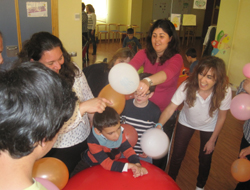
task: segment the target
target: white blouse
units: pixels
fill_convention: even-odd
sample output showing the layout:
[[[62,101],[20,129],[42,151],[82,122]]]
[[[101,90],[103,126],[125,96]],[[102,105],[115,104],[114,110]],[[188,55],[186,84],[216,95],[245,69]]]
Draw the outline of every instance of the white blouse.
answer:
[[[77,96],[79,100],[76,104],[76,107],[74,112],[71,118],[66,122],[65,122],[63,126],[59,132],[58,138],[56,142],[53,147],[54,148],[65,148],[73,146],[82,142],[89,136],[91,129],[87,113],[86,115],[85,113],[81,118],[79,107],[79,102],[83,102],[90,99],[94,98],[94,97],[90,89],[85,76],[75,63],[74,62],[75,66],[79,69],[79,75],[75,77],[75,81],[73,85],[73,89],[76,93]]]

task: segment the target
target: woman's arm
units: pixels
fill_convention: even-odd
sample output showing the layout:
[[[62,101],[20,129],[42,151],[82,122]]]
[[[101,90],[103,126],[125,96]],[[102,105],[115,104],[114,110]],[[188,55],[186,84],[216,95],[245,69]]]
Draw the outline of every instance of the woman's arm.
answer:
[[[205,145],[203,151],[206,151],[206,154],[208,154],[212,153],[215,147],[215,143],[222,128],[226,118],[227,112],[227,110],[219,110],[218,117],[214,132],[213,133],[209,140]]]
[[[165,72],[163,71],[161,71],[153,75],[149,76],[151,77],[146,77],[148,78],[152,81],[152,85],[157,85],[162,83],[166,81],[167,80],[167,76]],[[143,96],[144,94],[145,96],[146,92],[147,94],[150,86],[150,83],[145,79],[144,79],[140,81],[137,91],[138,94]]]
[[[80,103],[79,107],[80,109],[80,113],[82,117],[85,113],[92,113],[97,112],[101,113],[105,110],[106,106],[106,102],[107,103],[111,105],[113,104],[108,100],[104,98],[92,98],[94,99],[90,99],[86,101]]]
[[[170,104],[165,108],[160,116],[159,121],[158,123],[161,123],[162,125],[163,126],[168,120],[172,115],[175,110],[177,109],[178,105],[177,105],[172,102],[170,102]],[[160,129],[161,129],[161,126],[159,125],[156,127]]]
[[[166,66],[162,68],[162,70],[156,73],[149,77],[148,77],[152,82],[153,85],[156,85],[164,83],[167,80],[169,80],[180,73],[181,68],[183,64],[183,61],[181,55],[177,54],[165,62]],[[144,78],[140,83],[137,90],[139,94],[144,95],[147,93],[150,85]]]

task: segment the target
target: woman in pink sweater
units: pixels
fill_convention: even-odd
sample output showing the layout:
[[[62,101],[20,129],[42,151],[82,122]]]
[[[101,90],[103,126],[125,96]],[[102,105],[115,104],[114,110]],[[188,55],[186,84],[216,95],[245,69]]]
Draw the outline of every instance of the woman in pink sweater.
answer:
[[[150,99],[153,103],[159,106],[162,112],[167,106],[170,102],[172,97],[176,90],[180,71],[183,65],[183,61],[182,57],[179,53],[179,38],[176,32],[174,25],[168,20],[159,19],[155,22],[150,29],[147,36],[146,41],[147,42],[146,49],[140,50],[130,62],[137,70],[142,66],[144,66],[144,72],[153,74],[152,76],[145,78],[141,81],[137,90],[137,93],[143,96],[143,95],[147,94],[148,90],[151,85],[157,85],[154,94]],[[174,113],[168,122],[163,126],[164,131],[168,136],[171,140],[173,130],[175,126],[177,116],[177,112]],[[165,157],[159,160],[154,160],[154,164],[165,171],[167,160],[167,155]]]

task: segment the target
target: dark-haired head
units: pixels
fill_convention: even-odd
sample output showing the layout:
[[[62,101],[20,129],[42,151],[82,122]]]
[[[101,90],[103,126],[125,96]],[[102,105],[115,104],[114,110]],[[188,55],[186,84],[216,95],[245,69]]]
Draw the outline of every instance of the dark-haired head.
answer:
[[[85,5],[82,1],[82,11],[86,10],[85,9]]]
[[[146,39],[146,53],[148,58],[151,62],[153,64],[156,62],[157,56],[156,52],[153,47],[152,42],[152,36],[155,30],[156,29],[161,28],[164,32],[168,34],[169,38],[171,39],[168,45],[163,54],[159,59],[160,59],[160,63],[162,64],[167,60],[174,56],[175,54],[179,53],[179,38],[176,32],[175,27],[172,23],[171,21],[164,19],[160,19],[156,21],[155,21],[151,27],[148,33],[148,35]]]
[[[21,63],[29,61],[40,61],[42,58],[45,52],[51,51],[54,49],[59,47],[62,53],[63,58],[65,62],[61,64],[61,67],[59,71],[59,74],[63,76],[72,86],[74,82],[74,78],[78,72],[77,69],[71,61],[71,57],[70,56],[65,49],[60,39],[48,32],[39,32],[34,34],[33,34],[31,38],[25,42],[23,47],[21,51],[18,55],[18,63]]]
[[[7,150],[12,158],[20,158],[30,154],[36,147],[36,146],[44,141],[51,141],[56,135],[65,121],[66,121],[72,116],[77,98],[70,85],[59,75],[42,64],[37,62],[25,62],[8,71],[0,73],[0,153]]]
[[[94,115],[93,119],[93,123],[94,127],[98,129],[98,131],[102,132],[103,128],[110,127],[117,125],[120,121],[120,119],[119,115],[114,109],[110,107],[106,107],[104,111],[101,113],[96,112]]]
[[[132,28],[128,28],[127,30],[127,34],[134,34],[134,29]]]
[[[196,58],[197,56],[196,49],[194,48],[190,48],[186,51],[185,55],[186,53],[186,56],[191,56],[192,58]]]

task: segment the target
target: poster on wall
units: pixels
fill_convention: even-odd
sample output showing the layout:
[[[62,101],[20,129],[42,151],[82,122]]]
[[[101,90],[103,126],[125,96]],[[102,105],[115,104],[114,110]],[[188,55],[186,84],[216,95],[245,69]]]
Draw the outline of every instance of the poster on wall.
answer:
[[[177,31],[180,30],[181,18],[181,14],[171,14],[171,22],[174,24],[175,28]]]
[[[48,17],[48,15],[47,2],[26,2],[27,17]]]
[[[207,0],[194,0],[193,7],[195,9],[206,9],[206,6]]]

